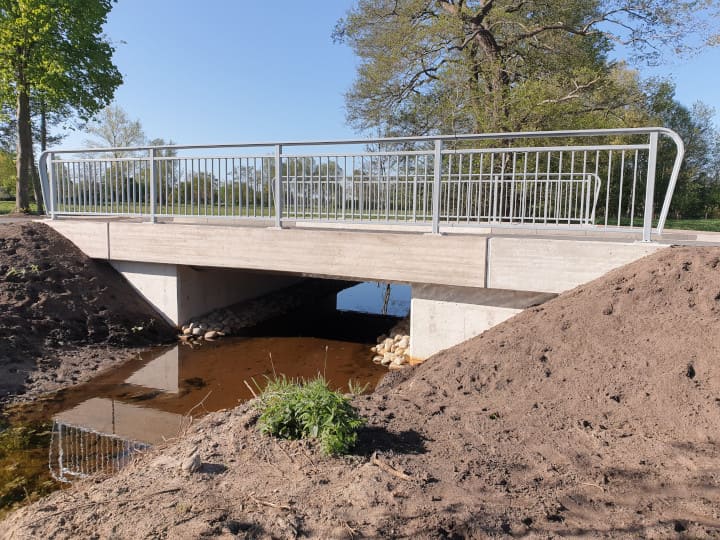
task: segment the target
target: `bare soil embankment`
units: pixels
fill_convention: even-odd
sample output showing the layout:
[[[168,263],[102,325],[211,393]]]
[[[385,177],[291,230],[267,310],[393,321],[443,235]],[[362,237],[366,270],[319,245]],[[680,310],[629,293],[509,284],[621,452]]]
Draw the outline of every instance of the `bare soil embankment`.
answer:
[[[720,260],[720,248],[671,248],[657,253],[526,312],[472,340],[435,356],[419,367],[388,375],[374,394],[355,400],[368,421],[355,455],[341,459],[323,458],[312,444],[275,440],[258,434],[251,404],[202,418],[183,438],[150,451],[113,478],[86,481],[12,514],[2,525],[3,537],[197,538],[218,536],[246,538],[479,538],[513,536],[528,538],[582,537],[636,538],[720,538]],[[179,465],[197,447],[204,463],[199,473],[185,473]]]
[[[105,367],[127,359],[134,353],[132,349],[174,340],[174,331],[127,283],[108,263],[89,259],[72,243],[42,223],[25,221],[21,222],[0,222],[0,401],[22,394],[28,397],[87,379]]]

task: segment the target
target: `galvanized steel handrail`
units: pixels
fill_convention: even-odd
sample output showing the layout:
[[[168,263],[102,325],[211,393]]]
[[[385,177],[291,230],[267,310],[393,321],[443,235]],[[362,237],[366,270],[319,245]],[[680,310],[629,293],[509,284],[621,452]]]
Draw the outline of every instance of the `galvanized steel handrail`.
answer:
[[[655,232],[662,234],[684,154],[684,143],[674,131],[660,127],[451,135],[365,139],[238,143],[214,145],[181,145],[51,150],[41,153],[39,167],[46,209],[52,218],[62,215],[141,215],[155,221],[158,216],[202,216],[273,219],[279,228],[287,220],[417,223],[428,223],[436,234],[442,222],[532,228],[561,227],[612,230],[635,230],[635,210],[642,206],[643,241],[651,240],[658,142],[660,135],[670,138],[676,146],[675,157]],[[615,137],[648,136],[648,143],[511,146],[514,140]],[[162,152],[173,151],[269,148],[271,152],[253,155],[199,156],[164,156]],[[285,148],[352,145],[378,146],[376,151],[286,153]],[[448,148],[449,143],[469,143],[500,140],[502,147]],[[595,224],[595,211],[602,182],[606,196],[601,225]],[[432,143],[432,148],[399,150],[386,147]],[[84,156],[68,160],[56,159],[73,153]],[[640,167],[646,170],[643,184]],[[638,191],[645,189],[644,199]]]

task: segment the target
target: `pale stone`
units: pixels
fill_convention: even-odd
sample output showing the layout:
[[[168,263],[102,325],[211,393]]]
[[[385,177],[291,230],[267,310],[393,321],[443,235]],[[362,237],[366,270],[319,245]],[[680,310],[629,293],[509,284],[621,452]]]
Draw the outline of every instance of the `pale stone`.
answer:
[[[397,346],[398,348],[407,349],[409,346],[409,340],[407,336],[403,336],[401,340],[398,341]]]
[[[190,328],[186,326],[185,328],[184,326],[182,332],[184,336],[186,336],[190,335],[192,331],[191,328]]]
[[[383,359],[383,356],[379,355],[377,355],[373,357],[372,361],[377,364],[381,363]]]
[[[383,341],[383,345],[386,350],[390,350],[394,343],[393,339],[389,338],[387,338]]]
[[[217,338],[218,336],[218,332],[213,330],[210,330],[204,334],[204,339],[207,340],[212,340]]]
[[[394,365],[403,365],[404,363],[404,358],[401,356],[395,356],[397,357],[393,358],[392,363]]]
[[[200,457],[198,453],[191,454],[191,456],[184,460],[181,466],[182,470],[186,472],[192,473],[197,471],[201,468],[202,464]]]
[[[191,332],[193,336],[200,336],[202,333],[202,329],[199,327],[193,327]]]
[[[385,353],[382,358],[381,363],[383,365],[387,365],[391,363],[393,359],[393,355],[390,353]]]

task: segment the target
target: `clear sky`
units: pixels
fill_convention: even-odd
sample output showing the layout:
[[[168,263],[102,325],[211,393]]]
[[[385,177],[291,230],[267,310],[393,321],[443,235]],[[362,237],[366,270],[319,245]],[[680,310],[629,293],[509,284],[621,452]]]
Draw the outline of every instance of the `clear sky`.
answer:
[[[357,135],[345,124],[344,94],[352,84],[357,61],[349,47],[332,43],[331,34],[336,22],[352,4],[352,0],[275,1],[223,0],[119,0],[110,14],[105,34],[116,44],[115,62],[124,76],[124,84],[117,90],[116,101],[134,119],[140,120],[148,137],[170,139],[180,144],[194,144],[309,139],[334,139]],[[720,112],[720,52],[717,48],[698,57],[642,73],[672,76],[676,82],[678,100],[689,105],[700,99]],[[64,147],[84,147],[85,134],[73,132],[62,142]]]

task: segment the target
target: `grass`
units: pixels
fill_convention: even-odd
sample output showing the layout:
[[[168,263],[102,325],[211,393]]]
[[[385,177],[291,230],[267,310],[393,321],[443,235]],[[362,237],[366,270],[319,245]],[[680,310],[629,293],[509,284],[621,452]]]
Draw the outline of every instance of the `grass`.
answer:
[[[204,206],[194,208],[196,212],[192,217],[219,216],[250,217],[260,217],[271,219],[274,215],[274,207],[263,206],[259,205],[255,208],[233,207],[229,208],[209,206],[206,214]],[[679,229],[699,231],[720,232],[720,219],[667,219],[666,224],[666,229]],[[320,212],[317,211],[285,215],[283,219],[308,219],[339,218],[340,214],[336,212]],[[99,205],[92,210],[100,213],[110,211],[142,212],[149,213],[149,205],[140,206],[134,209],[130,207],[126,208],[120,208],[116,206]],[[181,215],[184,206],[180,204],[173,208],[158,206],[158,212],[170,215]],[[0,201],[0,215],[10,214],[15,208],[15,201]],[[372,220],[381,220],[385,216],[374,216],[370,215],[360,216],[356,213],[352,216],[348,214],[348,218]],[[80,207],[66,206],[58,210],[75,211],[80,210]],[[33,212],[37,211],[37,206],[32,203],[31,208]],[[642,222],[639,218],[635,224],[641,226]],[[622,225],[629,225],[629,220],[626,224],[624,221]],[[656,220],[653,225],[657,225]]]
[[[676,220],[668,219],[666,222],[666,229],[680,229],[697,231],[720,232],[720,219],[686,219]]]
[[[0,200],[0,215],[6,215],[12,213],[15,208],[15,201],[13,200],[7,201],[9,200]],[[35,213],[37,210],[37,205],[31,203],[30,207],[32,212]]]
[[[261,432],[286,439],[315,439],[319,441],[322,449],[327,455],[339,455],[348,453],[356,443],[358,429],[364,425],[365,421],[351,404],[349,399],[340,393],[329,388],[328,383],[322,375],[307,381],[289,379],[283,375],[278,377],[268,379],[267,384],[258,398],[257,406],[261,413],[258,423]]]

